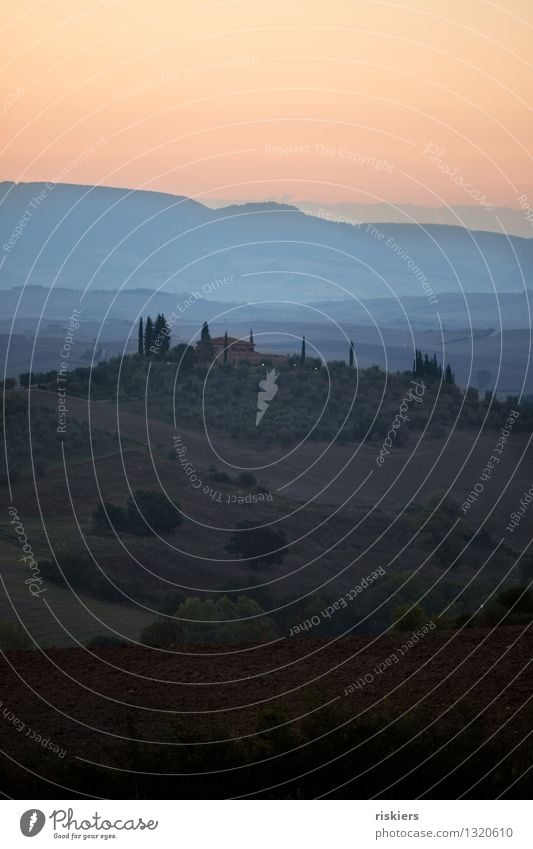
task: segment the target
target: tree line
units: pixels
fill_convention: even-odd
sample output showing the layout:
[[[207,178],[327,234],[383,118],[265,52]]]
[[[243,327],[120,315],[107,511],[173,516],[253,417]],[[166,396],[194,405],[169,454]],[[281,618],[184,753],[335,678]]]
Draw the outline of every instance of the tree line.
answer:
[[[142,316],[139,320],[138,333],[138,355],[145,357],[157,356],[164,359],[170,348],[171,336],[170,327],[163,313],[159,313],[154,322],[148,314],[144,327]]]

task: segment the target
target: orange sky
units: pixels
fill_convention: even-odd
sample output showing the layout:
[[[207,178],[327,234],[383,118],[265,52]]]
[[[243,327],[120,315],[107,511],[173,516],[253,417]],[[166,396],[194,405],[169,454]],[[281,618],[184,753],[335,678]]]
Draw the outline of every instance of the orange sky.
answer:
[[[531,169],[533,76],[530,63],[533,26],[532,0],[505,0],[505,5],[479,0],[410,0],[331,0],[327,2],[284,0],[240,0],[229,2],[174,0],[27,0],[3,11],[0,113],[3,128],[1,179],[46,180],[149,188],[204,198],[258,198],[288,196],[298,199],[364,202],[412,202],[431,206],[486,202],[518,208],[522,193],[533,203]],[[444,170],[455,170],[455,182]]]

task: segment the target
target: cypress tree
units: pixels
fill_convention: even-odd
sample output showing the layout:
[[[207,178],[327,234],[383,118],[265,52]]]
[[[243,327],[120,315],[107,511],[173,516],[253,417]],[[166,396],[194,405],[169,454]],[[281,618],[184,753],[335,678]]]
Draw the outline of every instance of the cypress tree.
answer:
[[[302,366],[305,362],[306,356],[306,348],[305,335],[303,335],[302,340],[301,352],[300,359],[300,363]]]
[[[143,325],[143,321],[142,316],[139,320],[138,339],[138,352],[142,357],[144,354],[144,340]]]
[[[349,366],[350,368],[354,368],[354,345],[353,341],[350,341],[349,356]]]
[[[226,329],[224,336],[224,343],[223,360],[224,364],[226,364],[228,360],[228,336],[227,331]]]
[[[250,329],[250,336],[249,341],[251,346],[253,347],[254,345],[254,341],[252,329]]]
[[[446,367],[445,372],[445,377],[444,379],[446,384],[450,385],[454,385],[455,383],[455,376],[452,371],[450,366],[449,363]]]
[[[213,349],[207,321],[204,321],[201,329],[200,340],[198,347],[198,354],[202,361],[211,361],[213,357]]]
[[[145,330],[144,337],[144,351],[146,357],[151,355],[150,348],[153,343],[154,329],[152,320],[149,315],[146,320]]]
[[[171,338],[170,333],[170,329],[163,313],[161,315],[161,328],[160,333],[162,334],[162,338],[160,346],[159,351],[162,357],[164,357],[168,351],[170,347]]]

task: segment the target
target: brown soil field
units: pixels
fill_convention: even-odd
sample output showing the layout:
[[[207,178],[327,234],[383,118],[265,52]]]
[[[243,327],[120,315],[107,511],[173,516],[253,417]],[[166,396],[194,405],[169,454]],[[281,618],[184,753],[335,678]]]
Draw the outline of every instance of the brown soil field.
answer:
[[[309,639],[286,639],[265,648],[253,645],[202,647],[188,653],[142,649],[109,649],[93,654],[75,649],[6,653],[2,661],[0,700],[23,722],[67,751],[66,761],[99,763],[112,769],[125,737],[146,742],[148,748],[175,744],[177,739],[188,742],[226,739],[255,734],[258,716],[266,710],[282,711],[289,728],[312,710],[317,718],[326,717],[333,702],[352,723],[378,717],[393,724],[406,715],[419,733],[433,723],[453,735],[473,722],[485,738],[500,732],[509,751],[531,733],[531,664],[533,644],[531,628],[513,626],[494,629],[428,633],[404,653],[399,661],[378,674],[374,669],[399,649],[411,635],[397,633],[377,638],[344,639],[331,643]],[[0,725],[0,745],[9,756],[22,763],[31,756],[35,744],[4,718]],[[368,683],[347,695],[344,689],[366,675]],[[49,753],[44,764],[53,772],[55,755]],[[176,748],[174,763],[179,769],[180,755]],[[232,796],[230,777],[225,793]]]

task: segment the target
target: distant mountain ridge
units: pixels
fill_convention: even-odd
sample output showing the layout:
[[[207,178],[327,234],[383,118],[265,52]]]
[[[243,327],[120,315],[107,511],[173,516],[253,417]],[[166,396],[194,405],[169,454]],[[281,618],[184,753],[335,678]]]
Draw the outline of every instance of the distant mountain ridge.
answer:
[[[0,184],[0,241],[3,263],[0,275],[0,289],[29,284],[84,289],[161,289],[167,292],[197,292],[212,300],[237,302],[275,300],[309,303],[326,300],[427,296],[428,317],[434,316],[436,308],[428,294],[457,293],[508,293],[522,290],[533,277],[533,240],[443,225],[389,224],[363,225],[359,228],[310,216],[293,206],[271,202],[236,205],[213,209],[189,198],[150,191],[44,183]],[[214,281],[230,278],[230,284],[216,287]]]

